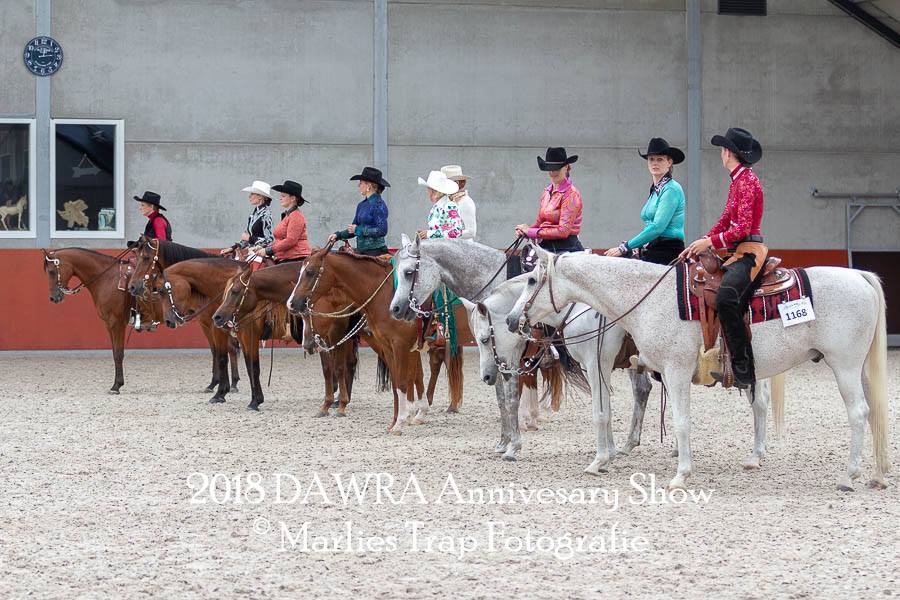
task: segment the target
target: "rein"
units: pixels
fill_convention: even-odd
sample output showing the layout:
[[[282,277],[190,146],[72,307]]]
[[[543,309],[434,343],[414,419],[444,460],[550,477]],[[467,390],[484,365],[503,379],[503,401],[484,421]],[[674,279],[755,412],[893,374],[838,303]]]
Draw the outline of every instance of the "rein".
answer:
[[[350,310],[352,303],[339,311],[324,313],[313,310],[313,306],[312,297],[324,271],[325,267],[324,259],[318,270],[316,278],[307,296],[307,304],[305,313],[309,315],[335,319],[349,317],[360,312],[371,303],[384,286],[392,277],[396,268],[392,268],[371,295],[361,304],[356,309]]]
[[[68,288],[62,285],[59,269],[61,260],[54,255],[48,254],[45,255],[45,263],[53,264],[56,268],[55,271],[57,282],[56,286],[58,291],[65,295],[72,295],[76,294],[86,287],[88,287],[95,282],[114,266],[118,265],[120,259],[133,250],[131,248],[127,248],[114,257],[114,261],[108,266],[101,270],[97,275],[86,282],[82,281],[75,288]]]
[[[184,324],[195,318],[200,314],[211,304],[215,301],[214,297],[209,300],[198,309],[191,313],[185,316],[180,313],[175,302],[170,282],[164,280],[163,288],[167,294],[173,313],[178,321],[182,324]]]
[[[500,373],[519,376],[525,374],[529,374],[535,371],[539,367],[540,363],[547,351],[548,344],[541,344],[541,349],[539,353],[534,355],[531,359],[527,358],[524,359],[524,366],[514,368],[501,359],[497,353],[495,332],[490,310],[486,310],[487,317],[489,328],[489,334],[490,344],[494,362]],[[535,340],[529,339],[528,343]]]

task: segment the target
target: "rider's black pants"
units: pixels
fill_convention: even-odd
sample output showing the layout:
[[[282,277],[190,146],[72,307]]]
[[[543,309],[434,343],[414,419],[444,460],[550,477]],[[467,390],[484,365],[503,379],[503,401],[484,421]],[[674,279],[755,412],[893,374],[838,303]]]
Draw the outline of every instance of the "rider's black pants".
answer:
[[[750,385],[756,380],[752,349],[745,325],[744,318],[752,295],[759,283],[762,273],[761,268],[756,281],[751,281],[750,276],[757,260],[765,261],[765,257],[756,258],[753,253],[746,253],[735,262],[725,267],[725,272],[716,299],[717,309],[723,336],[732,356],[732,366],[735,378],[739,382]]]

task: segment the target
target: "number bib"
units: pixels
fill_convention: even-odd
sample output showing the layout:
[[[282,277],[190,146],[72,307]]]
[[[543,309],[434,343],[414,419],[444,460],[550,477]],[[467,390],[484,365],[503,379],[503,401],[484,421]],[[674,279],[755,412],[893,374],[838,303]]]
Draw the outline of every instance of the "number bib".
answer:
[[[785,302],[778,304],[778,308],[784,328],[794,325],[810,321],[815,320],[815,316],[812,305],[809,298],[805,296],[796,300]]]

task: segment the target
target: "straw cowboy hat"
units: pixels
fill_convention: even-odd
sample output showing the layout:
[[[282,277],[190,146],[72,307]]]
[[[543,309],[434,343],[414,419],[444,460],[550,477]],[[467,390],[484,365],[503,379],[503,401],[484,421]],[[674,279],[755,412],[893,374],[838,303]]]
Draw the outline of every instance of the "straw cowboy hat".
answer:
[[[673,164],[678,164],[684,161],[684,153],[678,148],[670,146],[666,140],[662,138],[652,138],[648,145],[647,152],[643,155],[639,150],[639,154],[644,160],[653,155],[659,155],[671,157]]]
[[[567,156],[566,149],[561,147],[552,147],[547,149],[544,160],[539,155],[537,158],[539,169],[543,171],[556,171],[567,165],[577,162],[578,155]]]
[[[133,196],[134,201],[143,202],[152,205],[156,206],[158,210],[164,211],[167,209],[160,204],[161,198],[159,194],[151,191],[145,191],[142,197]]]
[[[445,174],[440,171],[431,171],[428,176],[427,180],[420,177],[418,179],[418,184],[432,189],[446,195],[450,195],[460,190],[457,183],[449,179]]]
[[[259,180],[255,180],[251,185],[242,189],[243,192],[248,192],[253,193],[264,196],[272,200],[272,190],[270,184]]]
[[[461,166],[457,165],[447,165],[440,168],[441,172],[449,179],[453,181],[468,180],[470,177],[466,175],[462,172]]]
[[[747,130],[740,128],[729,128],[724,136],[716,135],[711,139],[711,144],[727,148],[748,163],[753,164],[759,161],[762,157],[762,150],[761,145]]]

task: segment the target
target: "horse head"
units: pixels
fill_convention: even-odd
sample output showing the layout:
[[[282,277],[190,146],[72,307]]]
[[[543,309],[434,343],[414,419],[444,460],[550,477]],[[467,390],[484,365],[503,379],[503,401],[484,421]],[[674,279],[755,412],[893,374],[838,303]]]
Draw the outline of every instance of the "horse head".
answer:
[[[305,261],[292,292],[287,301],[287,306],[290,313],[296,315],[303,315],[308,313],[319,289],[324,290],[330,290],[334,281],[334,274],[325,268],[327,258],[333,244],[329,243],[326,247],[315,251]]]
[[[422,245],[417,235],[413,243],[404,233],[401,238],[401,248],[395,256],[395,271],[397,275],[397,284],[389,308],[391,315],[396,319],[401,320],[412,321],[422,305],[440,285],[441,277],[440,268],[434,260],[428,257],[425,251],[427,247]]]
[[[49,300],[53,303],[61,303],[65,294],[64,289],[73,275],[73,270],[71,266],[60,259],[55,253],[42,249],[44,257],[43,267],[48,279]]]
[[[157,286],[158,280],[165,266],[160,263],[160,241],[141,235],[134,248],[136,263],[127,288],[130,294],[136,297],[146,297],[153,293],[158,292]]]

